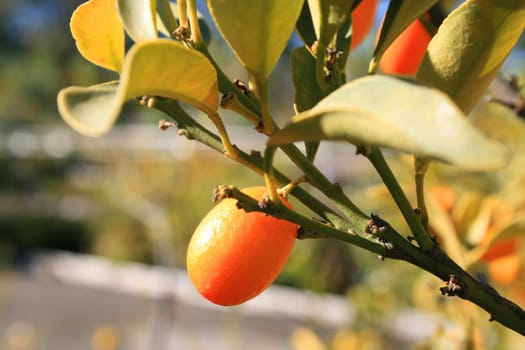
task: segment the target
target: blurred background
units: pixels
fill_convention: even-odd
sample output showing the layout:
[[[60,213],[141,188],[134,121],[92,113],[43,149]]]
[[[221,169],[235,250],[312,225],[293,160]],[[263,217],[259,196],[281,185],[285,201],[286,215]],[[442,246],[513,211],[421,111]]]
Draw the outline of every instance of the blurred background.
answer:
[[[185,250],[195,226],[213,205],[211,198],[213,188],[221,183],[242,187],[264,183],[260,177],[202,146],[180,137],[172,130],[161,132],[156,125],[164,116],[130,101],[116,126],[107,137],[92,139],[76,133],[65,124],[57,113],[56,93],[68,85],[89,85],[118,78],[112,73],[93,66],[78,54],[68,28],[72,11],[84,1],[60,0],[0,0],[0,295],[0,349],[330,349],[404,349],[416,345],[423,349],[440,335],[437,349],[460,349],[469,338],[451,315],[436,311],[445,307],[425,290],[441,283],[405,264],[392,261],[382,262],[375,256],[334,241],[300,241],[276,285],[257,299],[239,307],[226,309],[213,306],[195,294],[184,272]],[[382,214],[402,228],[390,198],[366,163],[354,156],[352,149],[334,142],[322,146],[316,163],[332,180],[340,183],[364,209]],[[513,194],[514,203],[521,203],[522,185],[519,163],[510,171],[488,175],[459,173],[446,167],[436,167],[430,177],[430,185],[445,186],[458,196],[464,193],[463,186],[477,189],[476,194],[504,190]],[[280,124],[293,114],[293,89],[289,76],[289,50],[301,43],[294,37],[272,76],[272,107]],[[239,65],[210,22],[210,49],[230,77],[245,78]],[[248,125],[225,114],[233,141],[245,149],[260,149],[264,141],[253,138]],[[373,45],[376,28],[360,48],[351,55],[348,66],[348,77],[365,75]],[[525,80],[524,38],[503,67],[505,73]],[[410,187],[411,159],[391,154],[389,159],[400,178]],[[520,148],[524,127],[516,117],[504,125],[514,132],[515,147]],[[483,117],[482,107],[476,119],[483,128],[494,131],[494,121]],[[504,331],[498,328],[485,344],[494,345]],[[430,300],[437,308],[422,311],[421,300]],[[525,343],[511,334],[506,336],[506,344]],[[299,175],[284,162],[280,167],[289,175]],[[198,3],[206,19],[204,1]],[[387,5],[382,1],[378,13]],[[452,301],[446,308],[455,309]]]

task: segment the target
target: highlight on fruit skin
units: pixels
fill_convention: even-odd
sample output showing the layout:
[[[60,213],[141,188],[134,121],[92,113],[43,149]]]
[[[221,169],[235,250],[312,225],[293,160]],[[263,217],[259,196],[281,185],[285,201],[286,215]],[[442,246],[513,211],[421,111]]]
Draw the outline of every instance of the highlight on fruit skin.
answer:
[[[417,19],[408,26],[394,41],[386,50],[381,58],[379,65],[380,69],[385,73],[390,74],[414,76],[420,66],[432,37],[427,30],[421,21]]]
[[[196,229],[189,243],[186,260],[188,273],[191,280],[198,292],[211,302],[224,306],[231,306],[240,304],[257,296],[273,283],[286,263],[293,248],[297,234],[297,225],[282,219],[278,219],[259,212],[246,212],[236,206],[237,200],[228,198],[223,200],[210,211],[202,220]],[[251,187],[241,190],[256,200],[261,200],[266,193],[266,187]],[[292,208],[288,202],[283,199],[285,205]]]

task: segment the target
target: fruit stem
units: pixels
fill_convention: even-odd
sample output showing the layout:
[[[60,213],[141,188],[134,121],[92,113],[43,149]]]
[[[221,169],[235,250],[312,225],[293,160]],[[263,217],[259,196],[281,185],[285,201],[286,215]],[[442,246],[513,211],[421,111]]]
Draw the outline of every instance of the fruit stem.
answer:
[[[257,127],[261,124],[261,119],[259,115],[255,113],[244,105],[240,101],[237,95],[232,92],[224,94],[221,100],[220,104],[221,108],[231,110],[235,112],[243,117],[249,121]]]
[[[363,218],[367,218],[367,215],[364,213],[345,195],[340,186],[331,182],[326,177],[295,145],[291,144],[281,145],[280,147],[283,151],[305,174],[309,183],[318,189],[330,199],[331,199],[340,211],[349,219],[348,223],[357,222]]]
[[[293,180],[289,183],[283,187],[277,190],[277,191],[282,197],[287,198],[288,194],[297,186],[301,183],[307,182],[307,178],[305,174]]]

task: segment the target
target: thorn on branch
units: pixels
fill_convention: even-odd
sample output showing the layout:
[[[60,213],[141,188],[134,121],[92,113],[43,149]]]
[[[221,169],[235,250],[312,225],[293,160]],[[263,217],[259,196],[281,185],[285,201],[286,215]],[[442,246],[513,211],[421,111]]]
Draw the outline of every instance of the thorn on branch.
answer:
[[[162,119],[161,121],[160,119],[158,126],[160,130],[165,131],[170,128],[175,127],[175,128],[177,127],[177,123],[169,121]]]
[[[365,232],[373,235],[377,235],[386,231],[388,227],[388,223],[380,218],[378,215],[372,213],[371,218],[367,223],[365,230]]]
[[[232,92],[228,92],[222,95],[224,96],[221,97],[220,106],[221,108],[228,109],[232,103],[233,99],[234,101],[235,94]]]
[[[302,226],[299,226],[297,233],[297,239],[301,240],[307,238],[315,238],[319,236],[319,233],[313,230],[309,230],[309,229]]]
[[[326,50],[325,65],[326,69],[330,72],[334,70],[337,63],[339,59],[343,54],[343,52],[333,48],[329,47]]]
[[[231,198],[231,190],[228,186],[224,185],[219,185],[213,189],[212,199],[213,203],[226,198]]]
[[[462,289],[460,282],[457,276],[453,274],[451,274],[446,286],[440,288],[440,291],[442,295],[453,296],[458,296]]]
[[[382,238],[378,238],[378,242],[382,244],[387,251],[395,249],[394,248],[394,244]]]
[[[262,134],[263,132],[264,134],[264,125],[261,120],[261,122],[260,122],[256,125],[254,129],[258,132]]]
[[[271,201],[268,195],[266,193],[260,201],[258,201],[258,204],[261,209],[269,209],[271,204]]]
[[[172,34],[178,39],[182,41],[188,41],[190,38],[190,34],[189,27],[184,25],[185,26],[180,26],[174,30]]]
[[[243,94],[247,96],[251,96],[252,92],[251,92],[246,83],[241,80],[236,78],[237,79],[234,79],[233,83],[236,87],[240,89]]]
[[[357,145],[356,148],[355,155],[362,155],[366,157],[368,157],[368,156],[370,153],[371,152],[370,147],[365,146],[361,145]]]
[[[250,156],[258,158],[262,158],[262,156],[261,151],[255,150],[251,150],[250,152]]]

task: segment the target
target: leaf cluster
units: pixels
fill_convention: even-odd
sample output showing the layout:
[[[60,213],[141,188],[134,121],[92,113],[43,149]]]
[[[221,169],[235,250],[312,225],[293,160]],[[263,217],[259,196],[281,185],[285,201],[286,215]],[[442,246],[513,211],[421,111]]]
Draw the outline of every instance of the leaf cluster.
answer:
[[[159,109],[175,120],[180,134],[203,143],[263,176],[273,205],[263,209],[232,186],[221,188],[226,195],[237,198],[244,210],[257,210],[298,223],[301,227],[299,238],[333,238],[358,246],[387,258],[404,260],[441,278],[447,284],[440,289],[443,294],[467,299],[488,311],[493,319],[523,334],[525,313],[513,303],[502,297],[483,281],[472,276],[448,256],[429,232],[423,178],[431,162],[439,161],[470,171],[491,171],[505,166],[510,156],[506,146],[486,136],[471,123],[467,117],[493,80],[525,29],[525,3],[521,0],[468,0],[448,15],[437,30],[415,77],[401,77],[376,74],[378,64],[389,45],[414,19],[423,18],[438,4],[435,0],[411,1],[390,0],[370,63],[370,76],[347,81],[345,72],[346,60],[352,48],[352,13],[361,1],[325,0],[269,0],[239,1],[208,0],[207,5],[215,24],[246,71],[247,82],[234,81],[224,73],[208,50],[203,37],[195,0],[180,0],[175,4],[165,0],[90,0],[78,7],[71,19],[71,29],[80,53],[92,63],[117,72],[118,80],[87,87],[69,87],[58,93],[58,108],[65,121],[82,134],[100,137],[110,130],[126,101],[138,98],[145,106]],[[337,139],[354,146],[358,154],[365,156],[384,182],[411,232],[403,236],[376,214],[367,215],[347,196],[339,185],[330,181],[314,164],[319,142]],[[294,104],[297,114],[282,128],[274,121],[268,95],[268,79],[295,29],[305,43],[291,54],[292,79],[296,90]],[[257,152],[246,152],[233,145],[220,112],[227,108],[254,124],[256,131],[267,135],[266,148]],[[413,155],[417,202],[415,210],[382,154],[384,148]],[[276,169],[273,159],[279,148],[304,175],[294,181]],[[315,214],[314,219],[292,211],[279,204],[278,193],[293,195]],[[180,106],[181,101],[204,113],[217,129],[213,132]],[[304,182],[318,189],[326,198],[321,200],[304,189]],[[126,33],[133,42],[131,49],[125,50]],[[305,152],[298,147],[297,142],[306,142]],[[162,130],[175,124],[163,122]]]

